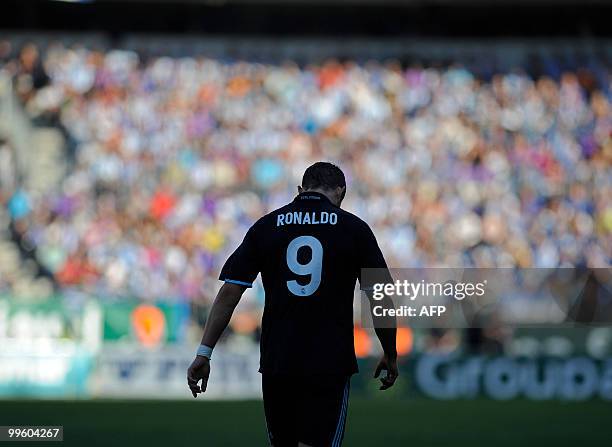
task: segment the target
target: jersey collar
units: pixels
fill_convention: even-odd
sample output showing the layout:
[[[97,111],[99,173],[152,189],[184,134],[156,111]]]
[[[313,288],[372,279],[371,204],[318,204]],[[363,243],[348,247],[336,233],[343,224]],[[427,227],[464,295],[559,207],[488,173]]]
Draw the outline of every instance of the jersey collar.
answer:
[[[308,201],[317,202],[325,201],[331,205],[331,201],[323,194],[319,192],[309,191],[298,194],[294,200],[294,202]]]

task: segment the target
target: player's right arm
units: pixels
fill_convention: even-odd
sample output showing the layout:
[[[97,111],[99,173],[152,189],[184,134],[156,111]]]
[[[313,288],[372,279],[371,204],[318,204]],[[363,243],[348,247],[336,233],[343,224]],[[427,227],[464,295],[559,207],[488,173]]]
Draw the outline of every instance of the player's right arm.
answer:
[[[375,305],[387,308],[394,307],[391,299],[385,296],[381,302],[373,299],[372,289],[375,282],[393,282],[382,252],[371,229],[364,223],[363,233],[360,239],[360,269],[375,269],[372,274],[365,278],[361,270],[359,278],[361,288],[369,299],[371,308]],[[381,344],[384,354],[378,364],[373,377],[378,379],[382,371],[386,371],[385,375],[380,378],[381,384],[380,389],[385,390],[393,386],[399,374],[397,363],[396,336],[396,321],[394,317],[382,317],[377,319],[372,311],[375,332]]]
[[[375,326],[375,332],[380,342],[383,349],[384,355],[378,364],[373,377],[378,379],[382,371],[386,371],[386,375],[380,378],[381,383],[380,390],[386,390],[392,386],[399,375],[397,363],[396,336],[396,326],[394,325],[391,327],[383,327]],[[370,298],[371,306],[374,301]]]

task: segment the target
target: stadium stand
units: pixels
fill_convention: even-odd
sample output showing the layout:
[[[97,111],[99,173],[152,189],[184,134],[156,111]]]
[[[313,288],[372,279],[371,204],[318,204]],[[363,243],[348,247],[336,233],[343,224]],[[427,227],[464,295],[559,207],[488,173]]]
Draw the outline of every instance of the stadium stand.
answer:
[[[3,258],[14,272],[16,263],[29,262],[33,278],[48,278],[36,292],[92,293],[100,297],[128,296],[154,300],[188,301],[207,306],[219,284],[215,278],[223,261],[257,217],[292,198],[304,168],[316,159],[330,159],[341,164],[350,177],[346,207],[372,224],[390,264],[405,267],[430,266],[527,267],[610,266],[612,247],[612,143],[610,50],[529,53],[527,44],[488,48],[494,59],[474,58],[475,50],[464,44],[452,58],[453,44],[439,45],[447,52],[425,64],[375,60],[361,59],[304,63],[194,55],[188,40],[168,47],[164,57],[163,39],[128,39],[119,46],[46,44],[43,50],[27,43],[13,44],[1,68],[12,79],[15,90],[32,122],[53,126],[56,134],[36,147],[62,147],[45,151],[51,160],[27,165],[28,173],[49,162],[60,175],[37,187],[27,184],[2,185]],[[16,281],[5,273],[0,287],[22,296]],[[0,162],[6,172],[11,152],[5,143]],[[261,290],[255,290],[255,300],[253,320],[261,309]]]

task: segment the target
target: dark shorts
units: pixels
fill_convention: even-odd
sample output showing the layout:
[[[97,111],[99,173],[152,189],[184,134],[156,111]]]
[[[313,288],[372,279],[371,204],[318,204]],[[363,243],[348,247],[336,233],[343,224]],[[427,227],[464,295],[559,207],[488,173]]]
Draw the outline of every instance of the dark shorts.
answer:
[[[344,433],[347,413],[350,382],[350,376],[328,375],[315,375],[307,376],[262,374],[262,382],[264,405],[268,434],[271,444],[275,447],[297,447],[298,441],[314,447],[336,447],[342,444]]]

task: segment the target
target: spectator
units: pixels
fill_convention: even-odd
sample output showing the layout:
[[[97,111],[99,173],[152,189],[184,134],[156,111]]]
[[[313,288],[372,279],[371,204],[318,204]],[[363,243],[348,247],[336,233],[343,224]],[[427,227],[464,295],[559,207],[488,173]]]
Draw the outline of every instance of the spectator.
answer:
[[[42,65],[37,52],[29,46],[20,53],[21,71],[32,74],[44,66],[49,82],[32,82],[32,93],[26,97],[29,109],[55,113],[77,143],[75,163],[57,191],[30,198],[27,191],[16,192],[9,204],[13,218],[27,218],[29,239],[39,247],[40,259],[65,287],[82,287],[104,294],[139,296],[143,298],[210,301],[220,266],[254,219],[292,197],[304,167],[316,159],[330,159],[342,164],[351,184],[345,206],[372,224],[392,267],[440,266],[508,267],[609,266],[612,249],[612,119],[610,113],[610,85],[583,84],[577,73],[567,72],[557,81],[545,76],[535,79],[521,73],[498,73],[487,83],[460,66],[445,69],[330,63],[301,69],[293,65],[231,64],[204,58],[157,58],[142,61],[136,53],[115,50],[104,53],[54,46],[45,54]]]

